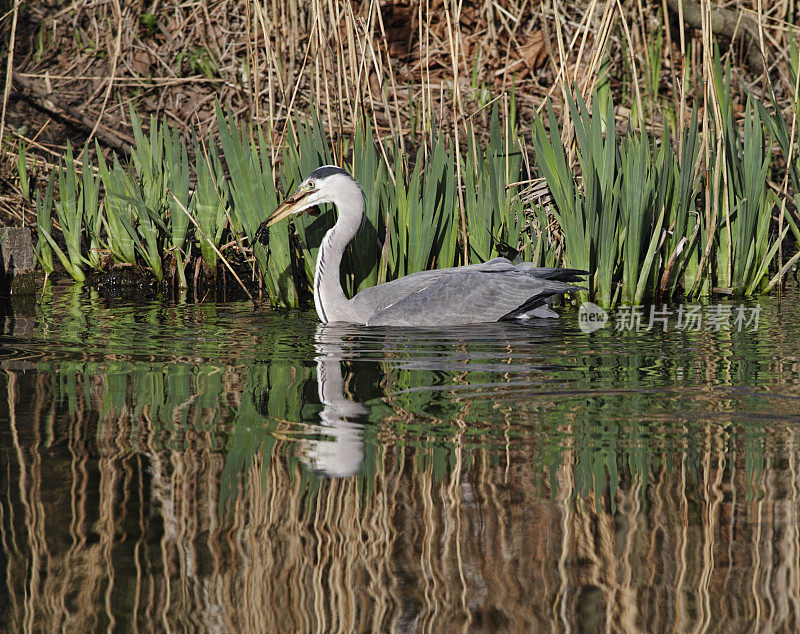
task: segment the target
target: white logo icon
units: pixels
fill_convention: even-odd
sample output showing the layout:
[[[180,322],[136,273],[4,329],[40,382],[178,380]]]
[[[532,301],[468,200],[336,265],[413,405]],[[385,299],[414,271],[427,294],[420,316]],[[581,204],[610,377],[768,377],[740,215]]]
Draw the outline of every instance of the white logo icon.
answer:
[[[605,327],[608,322],[608,314],[602,307],[590,302],[585,302],[581,304],[578,313],[578,325],[582,332],[586,333],[590,333]]]

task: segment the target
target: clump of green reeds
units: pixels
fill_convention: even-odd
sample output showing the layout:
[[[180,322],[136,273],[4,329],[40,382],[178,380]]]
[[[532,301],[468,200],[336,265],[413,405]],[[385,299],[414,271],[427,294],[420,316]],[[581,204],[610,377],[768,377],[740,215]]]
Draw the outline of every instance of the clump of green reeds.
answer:
[[[779,201],[782,209],[786,212],[781,216],[781,220],[785,219],[788,227],[800,245],[800,147],[798,143],[798,127],[800,123],[800,48],[795,40],[790,43],[788,71],[790,79],[794,86],[793,110],[791,120],[787,120],[777,101],[775,94],[770,84],[770,109],[765,108],[758,100],[752,100],[761,115],[761,119],[769,125],[772,135],[786,160],[786,167],[781,188],[782,193],[787,191],[790,186],[793,193],[794,213],[786,209],[786,198]],[[788,270],[800,260],[800,250],[785,263],[780,271],[768,284],[767,289],[774,287]]]
[[[613,104],[595,94],[591,113],[579,95],[574,100],[568,96],[569,113],[574,127],[578,170],[569,161],[552,107],[548,107],[549,135],[542,118],[535,118],[533,139],[538,168],[551,189],[557,218],[566,243],[565,264],[591,271],[591,296],[601,304],[640,303],[647,298],[671,298],[682,290],[685,297],[694,298],[716,292],[748,297],[770,287],[778,249],[791,227],[796,231],[795,223],[766,184],[771,169],[773,136],[764,121],[766,110],[755,106],[752,98],[747,101],[741,125],[735,124],[728,78],[716,57],[715,74],[719,108],[711,129],[712,138],[703,169],[699,161],[700,130],[696,111],[677,145],[665,130],[660,139],[651,139],[647,133],[629,128],[618,143],[613,126],[606,130],[603,121],[613,121]],[[771,219],[779,213],[787,220],[782,231]],[[681,148],[679,155],[673,151],[673,144]]]
[[[51,272],[53,250],[65,268],[79,282],[90,272],[134,264],[181,289],[196,283],[202,265],[205,282],[213,282],[221,260],[229,270],[249,271],[252,285],[262,284],[268,300],[275,306],[295,306],[309,294],[318,245],[334,216],[303,216],[271,227],[266,247],[254,239],[259,225],[281,200],[277,185],[288,193],[317,166],[338,161],[363,185],[367,203],[365,225],[347,252],[345,284],[350,292],[420,270],[484,261],[500,255],[546,265],[564,265],[591,271],[589,295],[601,304],[639,303],[648,298],[695,297],[716,292],[747,296],[772,288],[781,242],[791,231],[798,237],[797,224],[765,181],[772,168],[774,139],[788,155],[795,192],[800,169],[785,121],[754,100],[748,101],[741,124],[734,117],[728,82],[717,58],[719,107],[708,139],[703,140],[696,110],[676,141],[667,129],[658,137],[630,128],[620,135],[614,127],[614,106],[607,90],[595,93],[590,108],[579,95],[566,101],[575,146],[562,144],[562,128],[549,104],[544,118],[535,118],[532,132],[535,167],[548,184],[553,205],[525,207],[519,187],[530,179],[516,124],[513,97],[501,119],[496,103],[488,117],[489,139],[482,149],[470,124],[466,124],[463,151],[446,136],[425,136],[410,167],[400,143],[391,138],[375,139],[370,123],[361,117],[351,137],[337,139],[338,155],[318,116],[296,117],[277,149],[272,131],[240,124],[217,106],[218,143],[193,141],[192,153],[173,128],[152,118],[147,134],[131,110],[135,146],[126,167],[114,155],[109,164],[97,147],[97,175],[84,148],[82,172],[77,170],[70,148],[58,170],[59,197],[54,197],[54,178],[36,199],[42,265]],[[54,239],[51,210],[54,204],[66,250]]]
[[[253,238],[261,222],[279,203],[278,181],[288,193],[314,168],[334,161],[331,145],[317,116],[298,118],[282,149],[278,171],[270,164],[271,153],[263,130],[240,126],[218,107],[219,145],[193,143],[194,162],[190,164],[186,145],[169,126],[152,118],[146,134],[134,111],[130,111],[136,142],[127,168],[114,155],[109,163],[97,147],[97,176],[84,148],[83,171],[78,171],[69,149],[59,173],[59,198],[54,198],[52,184],[38,205],[42,265],[51,270],[50,253],[54,248],[66,270],[79,282],[90,272],[135,264],[161,281],[167,269],[177,287],[187,287],[192,264],[202,262],[207,280],[214,280],[224,242],[238,245],[239,266],[252,269],[251,279],[261,279],[271,304],[294,307],[309,292],[318,245],[334,217],[303,217],[271,227],[266,248]],[[368,121],[359,120],[343,164],[362,183],[367,201],[364,229],[348,250],[346,287],[350,292],[420,270],[465,263],[461,241],[468,244],[474,261],[514,252],[532,253],[533,238],[515,186],[506,186],[521,179],[521,158],[510,123],[503,127],[496,109],[491,116],[492,133],[489,146],[482,152],[471,135],[467,153],[458,158],[449,140],[440,137],[422,146],[409,174],[399,146],[384,139],[384,152],[380,153]],[[456,160],[460,160],[467,190],[463,194],[468,225],[461,226]],[[65,254],[52,236],[51,207],[54,201],[67,250]]]
[[[77,282],[82,283],[85,279],[84,267],[95,263],[93,257],[96,238],[99,233],[99,220],[102,215],[102,207],[99,199],[100,185],[92,170],[84,170],[79,174],[75,168],[72,147],[68,145],[65,157],[50,177],[44,198],[38,194],[36,199],[39,241],[38,249],[40,260],[47,274],[53,271],[52,253],[55,252],[68,274]],[[54,204],[65,248],[61,248],[52,235],[53,229],[52,208]],[[55,200],[53,196],[54,175],[57,176],[59,197]],[[83,150],[83,159],[87,160],[88,146]],[[87,243],[91,246],[86,253],[82,246]]]

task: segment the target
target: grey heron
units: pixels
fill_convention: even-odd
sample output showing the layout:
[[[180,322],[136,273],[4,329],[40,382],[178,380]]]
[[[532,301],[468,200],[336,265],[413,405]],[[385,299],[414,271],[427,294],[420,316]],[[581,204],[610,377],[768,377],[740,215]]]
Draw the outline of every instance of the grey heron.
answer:
[[[514,265],[507,259],[498,257],[483,263],[419,272],[363,290],[350,299],[346,297],[340,282],[340,267],[344,250],[359,229],[364,215],[365,197],[359,184],[345,170],[328,164],[314,170],[282,204],[260,226],[256,236],[261,240],[266,234],[266,227],[323,203],[334,203],[339,218],[322,240],[318,253],[313,284],[313,292],[316,310],[322,323],[343,322],[368,325],[432,327],[558,316],[549,306],[555,298],[567,292],[579,290],[572,282],[580,282],[585,272],[573,269],[536,268],[530,263]]]

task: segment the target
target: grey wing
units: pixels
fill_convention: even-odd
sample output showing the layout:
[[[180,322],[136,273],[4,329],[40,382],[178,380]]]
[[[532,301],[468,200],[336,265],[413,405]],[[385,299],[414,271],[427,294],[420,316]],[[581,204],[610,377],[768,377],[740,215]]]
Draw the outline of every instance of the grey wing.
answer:
[[[514,270],[514,266],[506,258],[496,258],[486,262],[465,266],[432,270],[413,273],[395,280],[361,290],[351,301],[353,309],[363,315],[373,315],[400,301],[413,294],[423,291],[444,278],[464,275],[468,273],[477,271],[494,272],[505,272]]]
[[[432,326],[493,322],[525,308],[525,312],[547,303],[555,295],[574,290],[573,286],[562,281],[538,278],[522,271],[514,270],[513,266],[503,271],[467,270],[441,276],[430,284],[402,298],[376,313],[366,321],[369,325]]]

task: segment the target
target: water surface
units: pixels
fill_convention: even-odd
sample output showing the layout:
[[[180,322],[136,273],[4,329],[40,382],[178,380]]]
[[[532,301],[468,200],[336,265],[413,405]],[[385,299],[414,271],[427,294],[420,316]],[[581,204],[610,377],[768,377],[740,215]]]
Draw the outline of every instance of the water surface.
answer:
[[[248,304],[173,304],[103,299],[90,290],[56,287],[38,305],[22,304],[6,315],[0,339],[0,630],[19,631],[444,631],[753,630],[796,631],[800,625],[800,451],[800,292],[761,300],[758,328],[617,330],[580,331],[574,308],[557,320],[432,330],[320,326],[313,312],[255,310]]]

